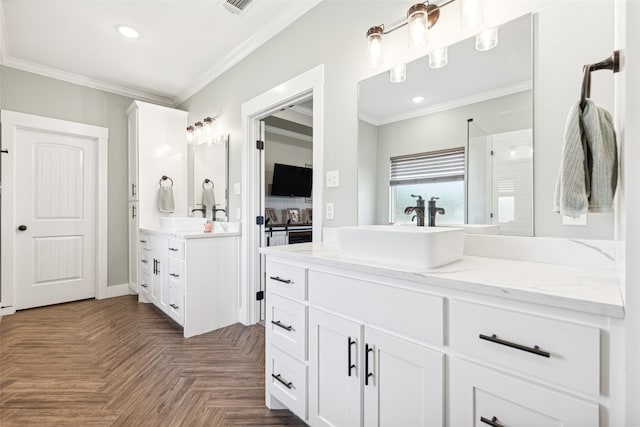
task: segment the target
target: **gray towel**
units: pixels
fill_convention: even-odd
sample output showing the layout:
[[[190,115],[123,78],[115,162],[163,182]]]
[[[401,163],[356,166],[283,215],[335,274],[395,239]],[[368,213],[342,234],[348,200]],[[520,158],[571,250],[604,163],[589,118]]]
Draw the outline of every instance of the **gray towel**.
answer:
[[[158,208],[159,212],[164,213],[173,213],[175,209],[174,206],[174,198],[172,188],[173,187],[160,185],[158,193]]]
[[[565,129],[561,166],[556,185],[553,210],[564,215],[575,217],[589,212],[600,212],[611,211],[613,199],[617,182],[617,157],[616,138],[611,115],[605,110],[596,106],[593,101],[588,100],[583,112],[577,102],[570,110]]]
[[[205,187],[207,188],[203,188],[202,195],[202,204],[208,209],[216,208],[215,207],[215,199],[214,190],[213,188]]]

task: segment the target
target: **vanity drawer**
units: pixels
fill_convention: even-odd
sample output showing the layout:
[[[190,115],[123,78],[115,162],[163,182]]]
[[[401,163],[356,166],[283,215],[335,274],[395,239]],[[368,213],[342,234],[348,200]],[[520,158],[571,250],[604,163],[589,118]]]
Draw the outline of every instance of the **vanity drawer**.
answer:
[[[599,423],[599,406],[597,402],[590,402],[553,389],[533,384],[513,376],[497,372],[453,357],[450,362],[450,427],[474,426],[478,427],[499,426],[528,426],[561,427],[565,426],[582,427],[597,427]]]
[[[142,295],[148,299],[151,299],[151,286],[152,286],[150,273],[147,271],[148,272],[143,272],[140,277],[139,286],[139,290]]]
[[[266,370],[266,381],[268,392],[285,405],[294,413],[302,419],[306,419],[307,415],[307,404],[306,400],[307,390],[307,366],[303,363],[295,359],[283,352],[273,346],[269,346],[267,350]]]
[[[273,261],[267,260],[266,266],[267,288],[269,292],[273,292],[300,300],[306,300],[306,280],[307,274],[305,268]]]
[[[148,234],[144,233],[140,233],[138,237],[139,247],[145,249],[150,249],[151,246],[150,237]]]
[[[179,290],[173,288],[169,288],[168,299],[168,312],[169,316],[175,320],[180,326],[184,325],[184,293]]]
[[[267,338],[269,343],[277,347],[302,360],[306,360],[307,356],[306,347],[307,349],[307,307],[300,303],[295,302],[279,296],[275,294],[269,293],[266,300],[267,306],[266,318]]]
[[[138,252],[140,272],[143,273],[150,273],[150,265],[152,261],[149,250],[144,249],[140,248]]]
[[[497,367],[502,367],[558,384],[595,396],[600,394],[600,332],[598,328],[573,323],[459,300],[452,300],[450,306],[450,346],[470,357],[490,363]]]
[[[168,258],[168,268],[169,282],[171,287],[176,289],[184,293],[184,261]]]
[[[184,241],[168,239],[167,243],[167,252],[168,256],[180,259],[184,259],[185,243]]]

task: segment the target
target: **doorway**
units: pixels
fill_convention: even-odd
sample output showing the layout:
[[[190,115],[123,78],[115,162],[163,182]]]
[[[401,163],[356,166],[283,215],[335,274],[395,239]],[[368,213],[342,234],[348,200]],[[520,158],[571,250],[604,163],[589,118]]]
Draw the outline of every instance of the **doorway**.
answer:
[[[2,283],[2,300],[3,314],[17,310],[89,298],[106,296],[106,268],[107,174],[108,130],[104,128],[3,110],[2,115],[3,155],[2,160],[2,237],[1,241]]]
[[[264,141],[265,125],[260,123],[266,118],[289,106],[313,99],[313,115],[312,119],[313,137],[312,160],[312,179],[313,195],[311,203],[312,212],[316,212],[311,228],[313,242],[321,242],[322,217],[316,213],[321,213],[323,164],[322,160],[323,140],[323,105],[324,67],[320,65],[264,93],[242,105],[242,114],[244,133],[242,160],[243,169],[242,178],[243,198],[242,221],[241,291],[239,312],[241,321],[246,324],[254,324],[260,320],[262,312],[261,308],[260,291],[264,289],[262,285],[262,275],[263,267],[260,252],[261,246],[266,243],[264,228],[265,205],[264,150],[257,149],[260,144],[255,141]]]

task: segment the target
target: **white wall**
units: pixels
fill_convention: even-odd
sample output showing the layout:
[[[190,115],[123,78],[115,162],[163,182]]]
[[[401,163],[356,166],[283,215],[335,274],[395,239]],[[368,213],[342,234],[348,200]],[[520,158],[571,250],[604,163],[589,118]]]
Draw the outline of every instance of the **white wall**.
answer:
[[[474,118],[474,123],[490,134],[506,132],[531,127],[532,113],[531,91],[526,91],[415,118],[378,126],[378,151],[376,193],[376,223],[381,224],[389,223],[389,172],[390,158],[395,156],[467,146],[467,119]],[[502,120],[495,119],[502,116]]]
[[[265,208],[276,208],[277,216],[281,223],[287,223],[287,208],[298,208],[300,212],[302,221],[306,222],[305,209],[312,208],[312,204],[311,199],[307,199],[303,197],[284,197],[270,196],[274,169],[274,163],[278,163],[296,166],[305,167],[305,165],[313,163],[312,154],[312,143],[299,140],[285,136],[267,132],[265,139]]]
[[[325,119],[324,170],[340,170],[340,187],[325,189],[324,202],[335,203],[335,218],[331,226],[353,225],[358,221],[357,138],[357,82],[385,70],[367,68],[365,32],[370,26],[382,23],[389,25],[397,22],[405,16],[409,3],[394,1],[367,2],[365,7],[363,1],[324,1],[180,106],[190,111],[190,122],[209,114],[216,114],[219,132],[228,131],[231,135],[231,184],[241,181],[241,127],[240,104],[319,64],[325,64]],[[540,218],[543,223],[535,228],[540,236],[600,237],[612,235],[613,216],[605,214],[590,215],[588,227],[563,227],[559,215],[551,213],[556,171],[560,161],[561,143],[567,111],[579,96],[582,64],[599,61],[613,50],[613,2],[609,0],[583,1],[530,1],[486,0],[485,27],[494,26],[530,12],[535,12],[534,65],[535,174],[542,177],[535,187],[536,221]],[[464,31],[459,28],[459,2],[454,2],[442,10],[440,20],[432,32],[430,48],[416,52],[406,48],[406,31],[400,30],[385,37],[386,69],[399,62],[407,62],[425,54],[430,50],[455,43],[474,34],[474,30]],[[611,108],[613,99],[613,80],[610,75],[595,73],[593,83],[592,96],[603,106]],[[231,196],[232,209],[240,206],[240,196]]]
[[[358,225],[375,224],[377,200],[376,188],[378,141],[378,127],[370,124],[362,120],[358,120],[358,127]]]
[[[616,75],[616,109],[615,114],[620,156],[620,183],[617,198],[616,224],[617,256],[617,264],[625,301],[625,323],[626,359],[625,363],[626,385],[626,404],[627,414],[626,425],[640,425],[640,406],[637,401],[640,394],[640,309],[640,265],[637,261],[640,257],[640,223],[634,220],[640,211],[640,169],[635,165],[640,156],[640,101],[637,96],[640,92],[640,27],[640,2],[633,0],[616,2],[616,48],[622,51],[621,72]]]

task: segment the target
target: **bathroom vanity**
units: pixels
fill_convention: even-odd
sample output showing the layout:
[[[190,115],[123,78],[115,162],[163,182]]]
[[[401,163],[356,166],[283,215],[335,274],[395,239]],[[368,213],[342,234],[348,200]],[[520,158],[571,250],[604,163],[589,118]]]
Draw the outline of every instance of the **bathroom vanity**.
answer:
[[[293,245],[262,249],[266,256],[267,293],[266,342],[266,405],[273,409],[287,407],[312,426],[402,425],[411,426],[467,426],[558,425],[579,427],[620,424],[622,419],[623,347],[621,328],[624,311],[614,269],[594,260],[603,254],[596,250],[584,260],[566,265],[468,255],[477,247],[487,248],[490,244],[466,236],[465,256],[459,261],[434,269],[407,267],[339,256],[335,243]],[[577,243],[574,251],[590,250]],[[508,250],[513,240],[503,244]]]
[[[140,229],[139,238],[139,302],[152,303],[183,328],[185,338],[205,333],[237,322],[237,309],[239,266],[239,231],[231,227],[227,230],[214,228],[214,232],[206,233],[199,231],[179,231],[171,232],[155,229]]]

